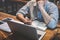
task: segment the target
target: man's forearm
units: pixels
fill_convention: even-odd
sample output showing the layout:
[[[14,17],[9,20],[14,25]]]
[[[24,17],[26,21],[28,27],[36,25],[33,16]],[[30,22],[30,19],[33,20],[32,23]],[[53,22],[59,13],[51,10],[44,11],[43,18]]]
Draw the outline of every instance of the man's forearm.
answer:
[[[44,7],[41,7],[40,9],[43,17],[46,24],[48,24],[52,18],[51,18],[45,10]]]
[[[32,25],[31,24],[32,21],[28,18],[25,18],[23,14],[18,14],[17,16],[19,20],[26,24]]]
[[[18,19],[23,22],[25,21],[24,15],[20,13],[20,14],[17,15]]]

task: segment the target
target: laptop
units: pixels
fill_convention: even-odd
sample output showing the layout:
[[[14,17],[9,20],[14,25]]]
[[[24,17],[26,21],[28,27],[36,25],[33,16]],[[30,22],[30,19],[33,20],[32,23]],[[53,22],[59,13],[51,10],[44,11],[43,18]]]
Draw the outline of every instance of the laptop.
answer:
[[[15,32],[19,32],[20,34],[21,35],[25,38],[29,40],[41,40],[45,34],[47,32],[45,32],[38,30],[35,28],[28,25],[19,23],[15,21],[7,21],[5,20],[8,24],[10,28],[13,33]]]

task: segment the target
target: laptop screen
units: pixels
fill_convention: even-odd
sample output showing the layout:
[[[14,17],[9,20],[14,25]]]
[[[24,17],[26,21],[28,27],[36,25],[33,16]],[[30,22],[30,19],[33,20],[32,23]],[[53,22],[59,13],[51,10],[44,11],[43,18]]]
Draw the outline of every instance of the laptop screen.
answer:
[[[17,32],[21,33],[19,34],[21,35],[29,40],[38,40],[38,36],[35,28],[22,24],[16,23],[17,22],[7,21],[8,24],[13,33]]]

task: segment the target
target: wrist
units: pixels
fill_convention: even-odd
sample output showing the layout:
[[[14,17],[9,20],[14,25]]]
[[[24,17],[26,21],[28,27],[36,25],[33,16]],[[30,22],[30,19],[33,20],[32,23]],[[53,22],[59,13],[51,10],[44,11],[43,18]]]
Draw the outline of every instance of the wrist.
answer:
[[[24,24],[27,20],[25,19],[23,20]]]
[[[44,7],[40,6],[42,7],[39,7],[40,10],[44,9]]]

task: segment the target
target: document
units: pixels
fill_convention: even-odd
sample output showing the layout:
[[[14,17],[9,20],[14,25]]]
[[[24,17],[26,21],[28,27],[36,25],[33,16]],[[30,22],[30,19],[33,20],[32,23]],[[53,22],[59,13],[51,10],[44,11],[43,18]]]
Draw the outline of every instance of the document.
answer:
[[[46,30],[47,28],[45,23],[44,23],[36,20],[32,22],[32,26],[36,28],[37,29],[42,30]]]

